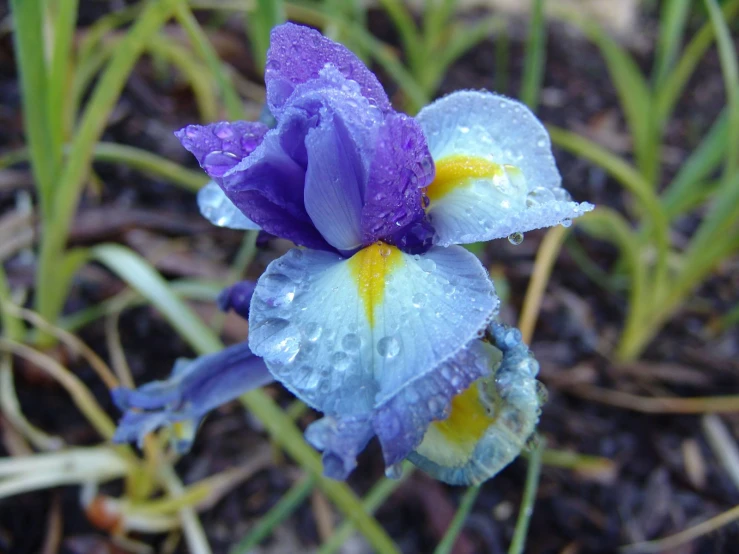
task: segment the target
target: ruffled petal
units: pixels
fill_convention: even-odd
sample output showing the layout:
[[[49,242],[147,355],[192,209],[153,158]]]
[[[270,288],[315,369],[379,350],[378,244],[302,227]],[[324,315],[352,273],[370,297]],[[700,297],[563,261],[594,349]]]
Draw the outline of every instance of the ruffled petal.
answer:
[[[323,453],[324,475],[330,478],[341,480],[345,480],[357,465],[356,458],[365,447],[374,434],[371,423],[367,417],[358,417],[336,418],[332,416],[326,416],[310,425],[306,430],[305,435],[307,441]]]
[[[164,425],[173,428],[173,444],[180,453],[189,450],[198,424],[208,412],[248,391],[270,383],[273,379],[262,360],[254,356],[246,344],[242,343],[225,349],[219,352],[202,356],[193,360],[178,360],[169,379],[149,383],[135,390],[120,388],[112,390],[114,402],[125,413],[113,438],[114,442],[125,442],[136,440],[141,444],[146,434]]]
[[[214,181],[211,181],[198,191],[197,198],[198,206],[202,215],[211,223],[217,226],[241,230],[261,230],[259,226],[244,215],[226,195],[218,184]]]
[[[258,122],[237,121],[232,123],[228,122],[219,122],[203,126],[199,125],[190,125],[174,133],[184,147],[194,155],[205,172],[212,178],[217,179],[254,151],[261,142],[268,130],[267,126]]]
[[[346,78],[358,83],[362,95],[383,111],[391,110],[389,101],[381,85],[373,73],[352,53],[344,46],[324,37],[317,30],[291,23],[286,23],[272,29],[265,70],[265,80],[267,88],[267,101],[272,114],[279,120],[281,112],[297,85],[316,79],[323,68],[328,64],[335,66]]]
[[[462,248],[435,248],[420,256],[406,254],[393,247],[380,243],[362,249],[347,261],[331,253],[294,250],[270,264],[258,282],[250,312],[250,346],[257,355],[262,356],[275,377],[305,402],[329,415],[360,416],[368,414],[451,358],[474,338],[494,314],[499,304],[491,282],[477,258]]]
[[[545,128],[524,104],[488,92],[460,91],[442,98],[420,111],[417,119],[424,131],[436,166],[436,177],[426,191],[430,201],[427,213],[436,232],[435,243],[442,246],[483,241],[562,223],[566,225],[573,219],[594,208],[591,204],[571,202],[561,185],[561,179],[552,154],[550,140]]]
[[[454,398],[447,417],[430,425],[420,446],[408,456],[409,460],[434,477],[454,485],[476,485],[495,475],[520,454],[535,429],[545,397],[543,386],[536,379],[540,366],[522,340],[520,332],[494,321],[488,331],[488,337],[503,357],[491,374],[476,381],[466,390]]]
[[[394,114],[387,117],[380,128],[369,174],[362,212],[362,233],[364,244],[382,240],[395,244],[407,251],[409,237],[418,238],[418,231],[414,232],[414,226],[425,220],[423,189],[433,181],[434,167],[422,130],[416,121],[403,114]],[[425,246],[422,239],[418,250],[429,245],[433,234],[428,232]]]

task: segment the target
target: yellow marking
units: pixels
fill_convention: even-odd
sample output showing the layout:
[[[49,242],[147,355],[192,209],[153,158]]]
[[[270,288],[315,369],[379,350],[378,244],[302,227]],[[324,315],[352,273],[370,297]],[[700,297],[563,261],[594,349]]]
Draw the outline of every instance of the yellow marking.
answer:
[[[357,286],[359,295],[363,302],[367,319],[371,327],[374,326],[374,317],[375,309],[382,305],[386,281],[389,276],[402,260],[401,252],[396,248],[381,242],[378,242],[370,246],[366,247],[355,254],[348,261],[351,274]]]
[[[469,184],[472,179],[492,178],[503,174],[503,169],[500,165],[480,157],[460,155],[451,155],[435,162],[435,180],[426,188],[426,194],[430,201],[436,201],[457,188]]]
[[[489,426],[494,422],[494,418],[489,415],[479,398],[478,383],[474,382],[469,388],[454,397],[451,402],[450,416],[446,419],[432,423],[448,441],[462,445],[468,445],[473,448],[476,443],[480,440]]]

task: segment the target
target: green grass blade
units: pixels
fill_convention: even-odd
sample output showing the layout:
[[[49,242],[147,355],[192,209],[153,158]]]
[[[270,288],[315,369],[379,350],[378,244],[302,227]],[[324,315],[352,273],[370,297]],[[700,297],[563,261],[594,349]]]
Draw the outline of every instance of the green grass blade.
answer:
[[[685,48],[680,59],[675,67],[666,78],[659,90],[655,91],[657,95],[654,108],[656,121],[659,126],[663,125],[673,112],[676,103],[697,66],[714,39],[714,28],[711,22],[708,22],[698,31]],[[739,10],[739,0],[729,0],[722,6],[722,11],[726,20],[732,20]]]
[[[426,57],[421,39],[412,16],[405,4],[397,0],[379,0],[380,4],[387,13],[399,34],[403,49],[407,57],[409,65],[413,73],[417,75],[429,61]]]
[[[581,21],[570,16],[569,20],[578,25],[598,47],[606,63],[608,70],[617,92],[633,141],[633,151],[638,167],[652,187],[656,186],[657,172],[659,164],[658,133],[652,127],[651,92],[639,68],[631,56],[599,26],[589,21]]]
[[[71,145],[71,153],[60,176],[55,182],[54,214],[44,230],[37,274],[37,309],[49,322],[54,322],[58,316],[49,297],[58,286],[54,277],[56,262],[64,248],[70,226],[94,152],[95,145],[104,130],[108,118],[133,67],[149,40],[161,27],[169,17],[171,12],[164,2],[152,1],[147,3],[136,22],[119,45],[93,93]]]
[[[532,11],[525,52],[520,98],[532,111],[536,111],[543,79],[546,56],[546,31],[544,9],[544,0],[533,0]]]
[[[257,0],[253,10],[246,15],[246,22],[249,39],[254,55],[254,61],[263,73],[266,60],[267,51],[270,43],[270,33],[273,27],[285,21],[285,12],[282,0]]]
[[[44,54],[42,0],[10,0],[14,24],[13,40],[22,98],[24,124],[26,139],[31,152],[32,170],[36,184],[43,220],[47,219],[52,210],[54,178],[54,165],[49,153],[53,152],[51,132],[49,128],[48,106],[45,96],[48,84],[47,70]]]
[[[266,513],[243,539],[234,547],[230,550],[230,554],[246,554],[258,545],[272,533],[273,529],[289,517],[305,500],[315,487],[316,478],[311,476],[302,478],[292,486],[288,492]]]
[[[227,115],[230,120],[241,120],[245,119],[244,107],[233,84],[216,52],[205,33],[192,13],[186,0],[169,0],[174,6],[175,16],[200,56],[204,59],[219,86],[226,107]]]
[[[515,528],[513,538],[507,554],[523,554],[527,537],[530,520],[533,510],[539,483],[540,474],[545,441],[541,439],[538,445],[530,454],[528,461],[528,466],[524,489],[523,498]]]
[[[453,13],[458,0],[426,0],[423,16],[423,36],[426,52],[431,52],[436,50],[441,46],[442,42],[441,38],[445,27],[453,17]]]
[[[107,267],[153,304],[164,316],[177,331],[198,353],[213,352],[221,349],[222,345],[219,339],[203,321],[173,292],[168,284],[154,268],[142,257],[128,248],[114,244],[103,244],[90,249],[91,257]]]
[[[70,107],[68,103],[72,70],[72,49],[77,20],[78,0],[66,0],[57,6],[53,28],[54,36],[53,45],[47,90],[47,94],[49,125],[52,149],[48,154],[52,159],[54,169],[60,166],[62,159],[62,151],[65,140],[65,122],[67,118],[66,110]]]
[[[145,150],[130,146],[114,143],[101,142],[95,145],[93,152],[93,161],[98,162],[119,163],[131,168],[169,181],[173,184],[190,191],[197,192],[208,180],[207,176],[201,171],[187,169],[165,158]],[[26,162],[28,158],[28,149],[22,149],[9,152],[0,157],[0,169],[16,164]],[[69,152],[68,146],[64,151]]]
[[[434,551],[434,554],[451,554],[457,539],[480,491],[480,486],[470,486],[461,499],[460,505],[450,525],[443,538]]]
[[[679,53],[680,45],[684,33],[687,20],[690,13],[691,0],[667,0],[660,9],[660,26],[656,49],[653,79],[656,87],[660,86],[669,72],[673,67]]]
[[[494,77],[495,89],[503,95],[507,90],[509,81],[510,65],[510,37],[507,29],[503,28],[496,37],[495,46],[495,65],[496,73]]]
[[[723,159],[726,148],[729,122],[726,109],[718,118],[700,144],[690,155],[662,195],[662,201],[669,220],[693,206],[692,202],[703,197],[695,189],[699,187],[704,187],[704,182],[719,165]]]
[[[739,168],[739,66],[736,49],[726,20],[716,0],[704,0],[715,32],[728,103],[729,131],[726,154],[726,164],[724,172],[724,178],[727,185],[732,181]]]
[[[12,303],[12,298],[10,286],[3,265],[0,263],[0,320],[2,323],[2,335],[11,339],[20,341],[25,334],[25,329],[22,320],[7,310],[2,309],[2,303]]]
[[[668,232],[669,228],[668,221],[659,199],[654,192],[649,182],[646,181],[642,175],[626,162],[593,142],[575,133],[552,126],[548,126],[549,133],[555,145],[594,163],[602,168],[619,182],[636,197],[655,227],[655,236],[660,256],[666,256],[669,248]]]

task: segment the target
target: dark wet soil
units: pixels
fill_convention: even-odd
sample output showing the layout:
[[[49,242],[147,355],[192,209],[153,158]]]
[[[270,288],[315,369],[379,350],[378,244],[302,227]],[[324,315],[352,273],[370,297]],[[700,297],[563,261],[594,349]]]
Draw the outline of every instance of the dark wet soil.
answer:
[[[571,387],[578,382],[650,396],[702,396],[733,393],[739,389],[739,350],[736,329],[712,336],[706,327],[737,302],[739,260],[729,261],[694,295],[647,349],[641,362],[623,368],[607,359],[620,330],[626,305],[624,293],[603,290],[581,271],[570,249],[583,249],[600,266],[608,270],[617,260],[616,250],[577,231],[555,266],[532,345],[550,393],[539,427],[549,446],[613,459],[614,471],[592,474],[544,466],[526,552],[533,554],[613,553],[619,545],[671,534],[739,503],[739,494],[706,443],[698,415],[645,415],[577,397]],[[168,278],[222,276],[240,244],[241,234],[203,225],[191,193],[119,166],[96,164],[95,169],[104,185],[100,194],[86,194],[72,240],[86,245],[100,240],[122,242],[152,257]],[[555,25],[551,30],[540,116],[544,121],[579,131],[605,127],[612,145],[629,145],[613,87],[597,49]],[[197,119],[193,99],[182,82],[144,60],[137,66],[103,139],[143,147],[193,167],[193,163],[170,132]],[[59,553],[120,552],[81,512],[78,488],[67,487],[0,500],[0,552],[19,554],[39,552],[51,507],[59,501],[64,525]],[[376,516],[405,553],[431,552],[443,534],[463,491],[433,481],[417,472],[385,503]],[[285,493],[295,479],[296,468],[283,459],[230,492],[202,518],[215,553],[224,553]],[[454,553],[504,553],[511,539],[527,466],[519,459],[484,486]],[[233,404],[211,416],[200,431],[193,452],[177,466],[186,483],[242,462],[267,440],[256,422]],[[723,106],[719,61],[713,50],[704,59],[668,129],[666,174],[673,173]],[[153,311],[144,307],[127,310],[120,323],[123,347],[138,383],[165,376],[175,358],[193,353]],[[32,422],[75,445],[95,444],[96,435],[61,389],[30,367],[21,365],[16,379],[22,408]],[[488,245],[480,256],[509,295],[502,317],[515,324],[542,233],[530,233],[519,247],[502,240]],[[574,198],[622,209],[626,202],[624,191],[600,169],[557,150],[560,171]],[[18,88],[8,33],[0,38],[0,153],[22,146],[23,140]],[[452,66],[441,86],[441,94],[463,88],[494,88],[501,68],[495,67],[494,42],[487,40]],[[320,543],[312,505],[307,501],[265,546],[265,552],[293,552],[313,549]],[[113,276],[94,266],[80,273],[65,310],[70,313],[97,303],[123,288]],[[688,554],[739,553],[739,527],[731,526],[673,552]],[[239,72],[258,83],[239,23],[218,31]],[[362,494],[382,475],[380,449],[372,443],[349,483]],[[0,183],[0,209],[6,214],[28,188],[27,168],[20,166],[12,184]],[[5,262],[12,285],[32,287],[33,262],[21,254]],[[523,43],[513,34],[505,94],[515,95],[520,81]],[[105,390],[88,366],[71,363],[109,413],[116,415]],[[287,246],[279,241],[269,241],[260,250],[248,273],[254,277]],[[85,326],[80,335],[99,353],[108,356],[101,324]],[[82,2],[82,27],[105,12],[97,2]],[[382,14],[372,14],[372,30],[387,40],[395,39]],[[703,463],[697,475],[686,466],[685,450],[696,449]],[[226,340],[243,338],[244,327],[228,323]],[[274,395],[287,406],[291,395],[273,386]],[[647,49],[638,54],[640,64],[648,68],[651,52]],[[113,225],[105,213],[130,214]],[[726,416],[725,421],[738,433],[739,418]],[[355,540],[346,552],[368,551]],[[162,538],[139,537],[157,546]],[[0,440],[0,454],[7,455],[7,444]],[[310,413],[300,420],[304,425],[315,417]],[[655,25],[652,19],[644,27],[649,34]]]

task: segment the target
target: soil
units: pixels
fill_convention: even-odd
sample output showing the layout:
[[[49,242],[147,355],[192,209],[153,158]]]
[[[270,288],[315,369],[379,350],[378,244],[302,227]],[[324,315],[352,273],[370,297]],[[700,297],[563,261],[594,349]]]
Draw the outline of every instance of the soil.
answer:
[[[736,329],[712,335],[707,326],[737,302],[739,260],[729,260],[702,286],[650,345],[639,363],[618,367],[607,358],[620,331],[626,305],[623,291],[607,291],[584,275],[571,251],[578,246],[605,270],[617,263],[616,250],[577,231],[556,263],[532,344],[550,394],[539,427],[549,446],[609,458],[615,463],[611,472],[587,473],[544,466],[526,549],[531,554],[611,553],[624,544],[671,534],[738,504],[739,493],[707,444],[698,415],[646,415],[578,397],[572,384],[583,383],[645,395],[705,396],[731,393],[739,388],[739,337]],[[240,245],[241,233],[203,225],[191,193],[119,166],[95,164],[103,188],[85,195],[72,237],[74,245],[115,240],[148,255],[168,278],[222,276]],[[551,29],[540,116],[544,121],[575,130],[601,131],[615,148],[629,148],[614,89],[597,49],[555,24]],[[192,97],[180,80],[145,60],[138,64],[103,139],[137,146],[195,167],[170,132],[198,119]],[[0,502],[0,552],[19,554],[40,552],[52,506],[61,505],[63,529],[59,553],[122,552],[83,515],[76,486],[16,496]],[[377,518],[405,553],[431,552],[444,533],[464,491],[435,482],[417,471],[378,511]],[[284,457],[231,491],[201,518],[215,553],[226,553],[291,486],[299,470]],[[231,404],[209,417],[199,432],[194,449],[176,467],[186,484],[242,462],[268,442],[258,423]],[[504,553],[512,535],[527,465],[519,459],[483,487],[454,553]],[[667,131],[666,174],[672,173],[723,106],[720,65],[713,49],[703,60]],[[128,310],[119,322],[124,350],[137,383],[166,376],[175,358],[194,354],[152,310],[142,307]],[[34,424],[77,445],[96,444],[96,435],[61,389],[28,366],[20,365],[16,383],[23,411]],[[518,247],[501,240],[488,244],[480,255],[501,288],[509,291],[502,317],[515,324],[542,234],[535,231]],[[568,154],[555,151],[563,179],[574,198],[623,210],[628,200],[620,186],[599,169]],[[0,42],[0,153],[23,146],[19,93],[10,37],[6,33]],[[443,80],[440,94],[464,88],[494,88],[501,68],[495,67],[494,42],[485,41],[458,61]],[[261,547],[263,552],[292,552],[315,549],[320,542],[312,502],[307,502]],[[94,304],[123,289],[119,280],[97,266],[81,271],[65,309],[68,314]],[[258,84],[240,23],[221,26],[218,37],[230,47],[229,59],[244,77]],[[739,551],[739,526],[734,525],[677,550],[681,554],[727,554]],[[365,493],[383,473],[379,447],[372,443],[348,482],[359,493]],[[10,185],[0,181],[0,209],[7,214],[29,187],[28,167],[17,166]],[[21,253],[5,263],[13,287],[32,287],[33,259]],[[113,417],[118,416],[105,389],[88,366],[70,359],[73,368]],[[515,96],[520,80],[523,43],[512,35],[508,87],[500,92]],[[272,239],[262,245],[248,275],[254,277],[289,245]],[[102,324],[84,327],[79,335],[103,356],[108,356]],[[398,43],[382,13],[371,13],[371,31],[390,42]],[[103,2],[82,2],[81,29],[104,13]],[[232,342],[243,338],[244,327],[229,318],[224,335]],[[654,44],[655,16],[646,14],[645,43]],[[287,392],[274,385],[269,390],[286,407],[292,399]],[[357,538],[346,545],[345,552],[368,552],[366,545]],[[697,475],[684,452],[695,449],[701,462]],[[646,49],[637,55],[643,67],[648,67],[653,52]],[[738,417],[726,416],[723,420],[739,433]],[[678,234],[691,227],[690,217],[676,226]],[[162,537],[136,537],[158,547]],[[308,412],[299,422],[304,426],[316,417]],[[7,443],[0,441],[0,455],[8,455]],[[103,490],[117,495],[115,483]]]

